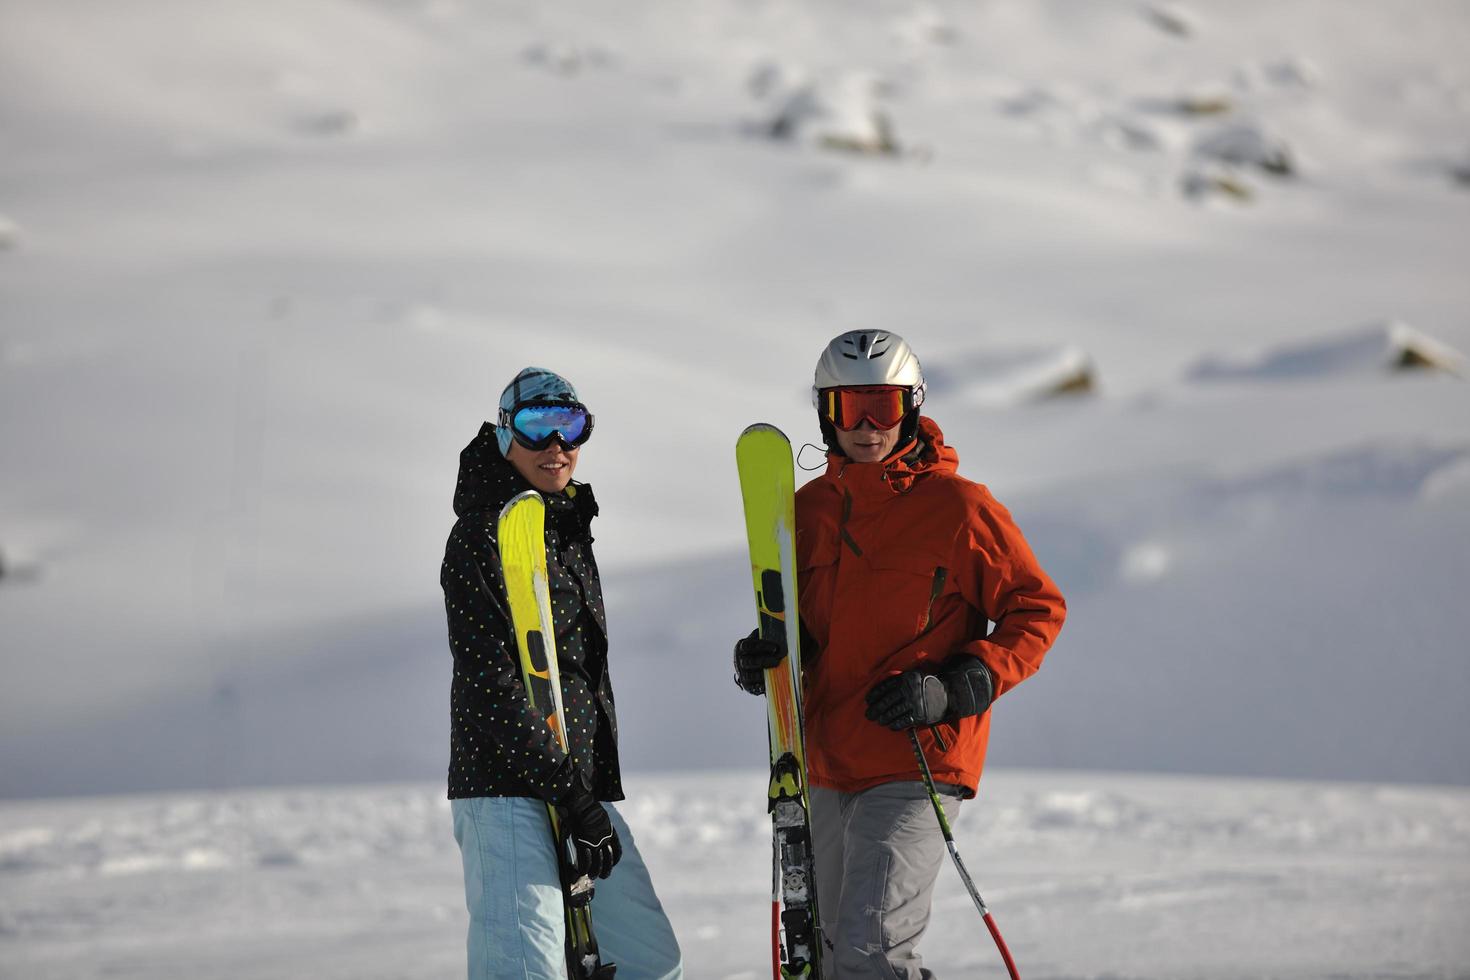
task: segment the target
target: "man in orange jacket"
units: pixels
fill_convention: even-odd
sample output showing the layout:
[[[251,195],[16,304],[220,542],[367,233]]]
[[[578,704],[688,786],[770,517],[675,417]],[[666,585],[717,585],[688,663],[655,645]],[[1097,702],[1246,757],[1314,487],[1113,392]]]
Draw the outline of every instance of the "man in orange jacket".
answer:
[[[926,390],[919,361],[902,337],[881,331],[851,331],[832,340],[817,363],[813,392],[828,456],[827,470],[796,493],[797,551],[806,739],[817,897],[824,940],[823,977],[930,978],[915,948],[928,922],[933,886],[946,852],[913,753],[908,731],[917,728],[933,774],[951,812],[976,794],[987,745],[991,702],[1037,671],[1065,618],[1065,603],[1009,515],[985,487],[957,475],[958,457],[933,421],[918,414]],[[764,694],[764,670],[780,661],[780,648],[752,634],[735,647],[736,682],[749,693]]]

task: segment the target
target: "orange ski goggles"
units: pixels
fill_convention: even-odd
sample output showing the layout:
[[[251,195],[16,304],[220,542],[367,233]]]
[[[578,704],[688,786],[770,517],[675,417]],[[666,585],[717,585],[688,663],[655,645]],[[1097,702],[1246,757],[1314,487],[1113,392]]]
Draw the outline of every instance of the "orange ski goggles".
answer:
[[[838,429],[848,431],[855,429],[866,419],[877,429],[884,430],[896,427],[915,406],[913,393],[908,387],[889,385],[839,387],[822,389],[817,396],[819,415]]]

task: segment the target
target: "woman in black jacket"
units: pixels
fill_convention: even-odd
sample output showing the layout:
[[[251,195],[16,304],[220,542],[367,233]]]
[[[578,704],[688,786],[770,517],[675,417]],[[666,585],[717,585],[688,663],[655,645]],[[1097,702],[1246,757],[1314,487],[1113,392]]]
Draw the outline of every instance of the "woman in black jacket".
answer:
[[[592,906],[593,923],[605,962],[616,963],[620,980],[682,977],[679,948],[630,833],[611,802],[623,799],[617,751],[616,717],[607,661],[607,626],[589,524],[599,511],[590,486],[571,481],[581,449],[594,423],[570,382],[548,370],[528,366],[502,392],[497,425],[486,423],[462,453],[454,506],[458,519],[450,534],[441,571],[454,671],[451,693],[451,760],[447,779],[456,836],[462,852],[469,919],[469,977],[566,977],[565,929],[559,872],[545,804],[557,805],[581,869],[602,880]],[[500,510],[512,497],[531,488],[543,494],[547,511],[547,564],[568,747],[563,752],[541,712],[532,707],[525,692],[497,549],[496,526]]]

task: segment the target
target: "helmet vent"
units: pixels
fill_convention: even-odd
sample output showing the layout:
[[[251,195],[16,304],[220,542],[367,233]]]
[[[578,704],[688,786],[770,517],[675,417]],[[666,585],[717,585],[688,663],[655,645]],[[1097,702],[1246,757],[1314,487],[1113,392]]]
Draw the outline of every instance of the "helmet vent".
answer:
[[[889,352],[888,335],[863,333],[858,335],[856,339],[848,338],[843,338],[843,344],[848,347],[855,347],[857,353],[842,352],[843,357],[854,360],[865,358],[870,359],[880,358]]]

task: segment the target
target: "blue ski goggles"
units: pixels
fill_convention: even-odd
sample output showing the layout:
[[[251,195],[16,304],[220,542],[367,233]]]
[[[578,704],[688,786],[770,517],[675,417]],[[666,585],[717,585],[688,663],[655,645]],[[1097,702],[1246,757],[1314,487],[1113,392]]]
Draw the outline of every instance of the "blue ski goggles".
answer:
[[[509,430],[515,442],[532,451],[543,451],[558,440],[568,448],[580,447],[590,437],[595,419],[582,403],[562,401],[544,402],[520,404],[509,410],[501,409],[499,415],[499,425]]]

